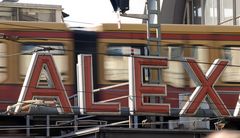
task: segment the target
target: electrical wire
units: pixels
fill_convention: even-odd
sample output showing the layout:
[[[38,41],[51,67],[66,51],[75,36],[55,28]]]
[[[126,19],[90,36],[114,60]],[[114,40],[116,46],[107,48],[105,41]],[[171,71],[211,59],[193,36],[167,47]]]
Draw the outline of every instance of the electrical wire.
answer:
[[[163,99],[163,100],[165,104],[171,101],[176,101],[186,103],[188,101],[190,103],[195,102],[193,101],[189,101],[188,99],[184,100],[185,99],[180,100],[179,98],[174,98],[168,99],[170,98],[165,98],[165,96],[160,96],[165,99]],[[216,104],[212,102],[210,103],[206,101],[202,101],[201,104],[206,104],[208,105],[210,110],[219,110],[216,106],[220,105],[224,105],[227,106],[223,103],[224,104]],[[115,97],[124,96],[120,93],[111,93],[107,92],[108,96],[117,96]],[[68,107],[60,106],[60,108],[67,109],[71,108],[72,109],[85,109],[87,108],[73,107],[75,106]],[[145,97],[139,96],[131,96],[131,98],[136,98],[136,100],[143,101],[141,100]],[[44,105],[36,105],[38,106],[44,106],[56,109],[57,108],[59,107],[55,107]],[[79,93],[91,93],[93,92],[81,91],[76,91]],[[29,88],[35,88],[37,87],[27,86],[23,86],[24,89],[24,87]],[[64,91],[64,89],[56,89],[56,88],[53,90],[59,90]],[[230,109],[235,109],[235,107],[227,107]],[[92,104],[96,103],[98,103],[101,101],[96,101]],[[197,109],[199,110],[203,110],[203,111],[207,109]],[[29,105],[35,105],[33,102],[32,104]],[[88,107],[88,109],[90,108],[91,110],[91,107]],[[191,108],[187,108],[190,110],[191,110]],[[159,104],[163,104],[161,103],[156,103]],[[112,102],[108,102],[109,104]],[[191,94],[190,91],[189,94]],[[22,104],[24,104],[23,101]],[[149,96],[144,96],[147,97]],[[17,102],[20,103],[22,102]],[[214,106],[210,106],[213,105],[214,105]],[[224,110],[226,109],[221,109]],[[169,94],[171,94],[170,92]],[[158,97],[160,97],[159,95]],[[169,104],[171,104],[170,102]],[[182,107],[181,109],[183,109]],[[101,91],[100,92],[101,94]],[[128,97],[129,99],[129,96]]]
[[[85,24],[94,25],[94,23],[84,22],[77,21],[69,20],[63,20],[66,22],[70,22],[74,23]]]
[[[36,46],[41,48],[43,49],[38,50],[34,50],[31,52],[25,52],[17,53],[9,55],[0,56],[0,58],[3,58],[13,56],[18,56],[24,54],[31,54],[35,52],[43,51],[47,51],[56,50],[68,52],[80,53],[84,54],[101,55],[111,56],[122,57],[130,57],[133,55],[121,55],[117,54],[103,53],[88,51],[84,51],[82,50],[80,51],[68,49],[58,49],[50,47]],[[194,63],[202,64],[215,65],[221,65],[220,63],[216,63],[204,62],[197,61],[195,62],[194,60]],[[169,59],[168,57],[168,61],[186,62],[190,62],[192,61],[188,61],[180,59]],[[227,65],[226,66],[236,67],[240,67],[240,65],[229,64]],[[144,58],[143,56],[142,58]]]

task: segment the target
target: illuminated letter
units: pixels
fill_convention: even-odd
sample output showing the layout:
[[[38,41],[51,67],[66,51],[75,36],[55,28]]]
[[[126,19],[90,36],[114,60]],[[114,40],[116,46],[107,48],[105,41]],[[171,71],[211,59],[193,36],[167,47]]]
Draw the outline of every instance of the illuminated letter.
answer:
[[[162,68],[166,68],[168,60],[166,58],[146,57],[129,57],[129,104],[130,112],[132,115],[136,115],[149,114],[149,115],[154,114],[165,114],[169,115],[170,113],[170,104],[149,103],[144,103],[144,100],[143,100],[145,96],[167,96],[166,85],[152,84],[144,84],[142,79],[143,77],[143,67]]]
[[[78,95],[79,99],[78,103],[80,108],[80,112],[83,114],[120,114],[120,103],[114,102],[108,102],[112,100],[96,102],[94,100],[93,82],[92,69],[92,56],[90,55],[78,55],[78,63],[77,67],[78,79]]]
[[[216,82],[225,68],[228,63],[228,61],[224,60],[216,59],[209,69],[206,73],[206,75],[204,75],[204,74],[194,59],[187,59],[186,62],[183,62],[185,68],[189,74],[192,79],[193,79],[197,86],[196,88],[192,94],[189,99],[183,107],[180,112],[180,115],[185,114],[194,115],[199,107],[199,106],[205,97],[208,96],[206,100],[212,108],[217,115],[224,116],[229,116],[230,114],[228,110],[219,96],[215,90],[214,87],[215,82]],[[213,103],[209,103],[210,98]]]
[[[54,106],[55,110],[57,108],[58,112],[62,113],[66,112],[67,113],[72,113],[72,108],[71,106],[64,87],[56,68],[54,61],[51,55],[34,53],[31,60],[30,65],[27,72],[26,77],[24,81],[15,111],[15,113],[22,111],[29,111],[28,105],[26,105],[24,108],[24,104],[30,104],[37,105],[50,106]],[[45,81],[47,81],[47,84],[43,86],[43,85],[40,81],[43,76],[45,77]]]

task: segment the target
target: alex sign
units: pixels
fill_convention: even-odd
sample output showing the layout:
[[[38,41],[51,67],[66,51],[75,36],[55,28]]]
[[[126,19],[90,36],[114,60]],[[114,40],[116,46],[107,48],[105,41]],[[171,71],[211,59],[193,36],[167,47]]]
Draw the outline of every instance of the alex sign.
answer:
[[[135,115],[144,115],[159,114],[170,115],[171,104],[165,103],[156,103],[152,104],[143,102],[144,96],[167,96],[167,88],[165,84],[159,85],[144,84],[142,78],[143,72],[143,68],[151,67],[158,68],[168,68],[168,58],[144,57],[129,57],[129,93],[128,98],[129,110],[130,114]],[[192,94],[189,99],[181,110],[179,114],[182,115],[195,115],[195,114],[199,107],[201,102],[207,97],[208,102],[212,101],[214,103],[208,103],[212,108],[217,116],[231,116],[231,114],[214,88],[215,83],[227,65],[229,61],[216,59],[205,75],[201,70],[197,63],[194,59],[186,59],[185,64],[186,68],[190,74],[196,81],[197,86],[195,90]],[[113,102],[94,102],[93,86],[92,73],[92,55],[79,55],[79,71],[79,79],[78,83],[79,89],[79,103],[80,109],[82,114],[120,114],[121,103]],[[238,115],[239,105],[240,104],[236,103],[236,108],[234,114],[236,116]]]
[[[78,55],[77,76],[78,79],[77,84],[78,88],[77,92],[78,96],[78,105],[81,114],[111,114],[120,115],[123,103],[115,101],[122,98],[128,98],[128,103],[129,113],[132,115],[144,115],[159,114],[170,115],[171,107],[170,103],[144,103],[144,96],[167,96],[168,94],[166,85],[147,84],[143,83],[143,68],[168,68],[168,58],[144,57],[129,57],[129,84],[129,95],[123,96],[118,98],[95,102],[94,97],[93,83],[92,55]],[[50,55],[44,55],[34,54],[32,61],[18,101],[20,103],[26,100],[28,100],[45,97],[55,97],[61,107],[61,113],[72,113],[72,109],[65,90],[58,74],[53,60]],[[217,116],[231,116],[229,111],[215,89],[214,90],[214,85],[228,63],[228,61],[216,59],[205,75],[203,73],[194,59],[186,59],[185,65],[187,70],[195,81],[197,86],[193,93],[191,95],[189,99],[179,113],[181,115],[195,115],[195,114],[199,107],[201,102],[207,97],[207,101],[212,101],[214,104],[210,104],[214,110]],[[38,82],[37,81],[40,75],[42,68],[45,68],[51,77],[54,87],[37,89]],[[233,116],[238,116],[240,103],[238,102]],[[17,107],[15,112],[19,112],[20,107]]]

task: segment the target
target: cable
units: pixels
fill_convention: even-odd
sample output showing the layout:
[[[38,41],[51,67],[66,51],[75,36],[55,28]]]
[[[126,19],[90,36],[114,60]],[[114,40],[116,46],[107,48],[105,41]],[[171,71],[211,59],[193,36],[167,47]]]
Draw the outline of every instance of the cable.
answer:
[[[189,101],[186,99],[187,100],[182,100],[175,98],[171,98],[171,100],[167,98],[165,98],[164,97],[166,96],[160,96],[163,97],[164,99],[163,100],[178,101],[187,102],[187,101],[191,103],[191,102],[195,102],[193,101]],[[207,103],[209,106],[214,105],[223,105],[227,106],[223,103],[224,104],[218,104],[210,103],[206,101],[202,101],[201,103]],[[118,93],[108,93],[108,95],[117,96],[123,96],[122,94]],[[68,108],[75,109],[73,108],[80,109],[84,109],[86,108],[74,107],[70,106],[72,107],[65,107],[61,106],[61,108]],[[131,96],[133,97],[141,99],[141,100],[138,101],[141,101],[144,97],[140,96]],[[78,94],[79,92],[84,93],[91,93],[93,92],[79,91],[78,90]],[[24,87],[31,88],[36,88],[34,87],[28,86],[24,86]],[[55,107],[47,106],[48,107],[54,108],[58,108],[59,107]],[[235,107],[228,107],[231,109],[235,109]],[[219,110],[218,109],[214,107],[215,108],[208,108],[211,109],[215,109]],[[206,110],[204,109],[198,109],[201,110]],[[29,105],[35,105],[33,104],[35,103],[31,104]],[[42,105],[37,105],[40,106],[44,106]],[[95,103],[101,102],[99,101]],[[160,103],[159,103],[157,104],[162,104]],[[60,90],[59,88],[58,90]],[[20,103],[19,101],[18,103]],[[111,103],[110,101],[109,103]],[[190,107],[189,109],[191,109]],[[224,110],[223,108],[222,110]]]
[[[79,51],[67,49],[59,49],[50,47],[38,46],[39,47],[43,49],[34,50],[30,52],[18,53],[10,55],[5,55],[0,57],[6,57],[18,55],[25,54],[31,54],[35,52],[44,51],[48,51],[55,50],[64,51],[78,53],[90,54],[103,55],[109,56],[124,57],[130,57],[133,55],[123,55],[115,54],[101,53],[89,51],[82,51],[84,50]],[[208,62],[202,62],[196,61],[196,63],[201,64],[217,65],[222,65],[217,63],[218,64],[216,64]],[[188,62],[184,60],[172,59],[168,59],[168,61],[173,61],[184,62]],[[232,65],[225,65],[227,66],[240,67],[240,65],[234,65],[230,64]]]
[[[205,46],[196,46],[192,45],[188,46],[181,46],[165,45],[161,45],[161,47],[165,48],[166,47],[184,48],[193,48],[197,47],[201,49],[214,49],[225,50],[227,49],[226,48],[230,48],[231,47],[221,47]],[[96,42],[96,41],[89,41],[77,40],[73,40],[76,42],[91,43],[95,44]],[[49,39],[52,41],[64,41],[68,42],[70,40],[55,38],[53,39]],[[227,50],[240,51],[240,48],[231,48],[232,49],[228,49]],[[110,42],[97,42],[98,43],[108,44]],[[129,44],[129,46],[136,45],[134,44]],[[77,51],[71,50],[76,53],[79,51]],[[19,43],[23,43],[25,42],[21,42]],[[40,42],[36,42],[34,43],[38,43]],[[52,42],[47,42],[50,43]],[[156,46],[158,45],[153,45]],[[164,39],[163,41],[165,41]]]
[[[69,22],[82,24],[89,24],[94,25],[94,23],[85,22],[75,21],[69,20],[65,20],[63,21]],[[70,26],[70,28],[71,28],[71,27]]]
[[[78,51],[74,50],[73,51],[73,52],[77,53],[87,54],[100,55],[112,56],[121,57],[130,57],[133,55],[123,55],[115,54],[101,53],[97,52],[83,51],[84,50]],[[209,62],[204,62],[196,61],[196,63],[201,64],[216,65],[222,65],[219,63],[215,63],[217,64]],[[192,63],[189,61],[187,61],[179,59],[168,59],[168,61],[172,61],[183,62],[188,62]],[[237,65],[229,64],[225,66],[237,67],[240,67],[240,65]],[[68,50],[66,51],[71,51],[73,50]],[[138,55],[141,56],[143,55]],[[143,56],[142,58],[144,58]],[[147,56],[146,58],[148,58]],[[193,63],[195,63],[194,61]]]
[[[100,53],[96,52],[84,51],[83,50],[79,51],[74,50],[58,49],[50,47],[37,46],[43,49],[33,50],[32,52],[18,53],[10,55],[8,55],[0,56],[0,58],[2,58],[6,57],[19,55],[24,54],[31,54],[35,52],[44,51],[49,51],[54,50],[65,51],[77,53],[89,54],[102,55],[110,56],[123,57],[131,57],[131,55],[122,55],[116,54]],[[196,61],[196,63],[201,64],[217,65],[222,65],[217,63],[218,64],[216,64],[208,62],[202,62]],[[168,61],[186,62],[187,62],[187,61],[179,59],[168,59]],[[240,65],[237,65],[229,64],[225,66],[237,67],[240,67]]]

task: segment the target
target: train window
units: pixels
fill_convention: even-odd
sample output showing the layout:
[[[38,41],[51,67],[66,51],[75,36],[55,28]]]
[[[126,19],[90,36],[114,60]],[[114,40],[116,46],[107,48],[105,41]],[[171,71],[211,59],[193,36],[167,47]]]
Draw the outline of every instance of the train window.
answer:
[[[183,48],[179,45],[169,45],[168,48],[169,49],[168,52],[169,52],[168,57],[169,55],[168,69],[165,69],[164,72],[164,81],[169,83],[171,85],[175,87],[183,87],[185,86],[184,69],[180,60],[183,55]]]
[[[209,61],[209,52],[208,47],[201,45],[193,45],[192,48],[193,46],[192,51],[192,57],[196,59],[198,61],[196,62],[201,62],[203,63],[198,63],[203,72],[205,73],[208,69],[208,66],[210,65],[204,63],[208,63]]]
[[[181,57],[182,57],[183,52],[183,48],[179,46],[180,47],[174,46],[169,46],[169,59],[171,59],[175,60],[180,58]]]
[[[64,45],[60,43],[49,43],[51,44],[45,43],[47,44],[43,43],[26,43],[21,47],[21,51],[24,55],[28,55],[35,51],[39,53],[50,53],[56,55],[63,55],[64,53]],[[53,50],[47,50],[49,48]],[[43,49],[47,49],[45,50]]]
[[[227,66],[225,72],[224,70],[224,74],[222,76],[222,81],[227,82],[239,83],[240,82],[240,78],[238,77],[240,74],[239,65],[240,67],[240,53],[239,55],[240,51],[240,48],[235,46],[225,46],[224,49],[224,58],[230,61],[230,63],[228,63],[232,66]]]
[[[202,73],[206,73],[209,68],[209,64],[205,64],[209,62],[209,50],[207,46],[201,45],[193,45],[192,48],[192,58],[196,59],[197,62],[200,62],[198,64],[201,69],[204,72]],[[195,87],[195,83],[191,80],[190,82],[190,86],[193,87]]]
[[[106,80],[113,81],[127,81],[128,79],[128,59],[129,55],[133,54],[136,55],[141,55],[144,51],[142,46],[142,50],[139,46],[123,45],[111,45],[107,47],[107,52],[108,56],[105,56],[104,61],[104,75]]]
[[[7,57],[6,59],[7,53],[7,47],[4,43],[0,43],[0,82],[2,82],[6,80],[7,78]]]
[[[21,50],[22,54],[20,57],[20,71],[21,79],[24,80],[25,76],[31,60],[32,54],[32,52],[37,51],[40,53],[49,53],[53,54],[53,58],[55,62],[56,66],[58,70],[61,75],[63,81],[67,80],[68,76],[67,77],[68,68],[69,67],[65,65],[68,65],[68,56],[65,54],[64,49],[64,45],[61,43],[23,43],[22,47],[21,45]],[[44,50],[44,48],[51,48],[56,50],[49,50],[49,51]]]

